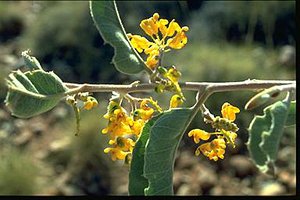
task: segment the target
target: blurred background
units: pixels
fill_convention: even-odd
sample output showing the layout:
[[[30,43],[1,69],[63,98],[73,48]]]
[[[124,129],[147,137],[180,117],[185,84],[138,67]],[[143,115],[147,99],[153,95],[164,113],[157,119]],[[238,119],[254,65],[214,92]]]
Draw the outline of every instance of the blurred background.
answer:
[[[3,103],[7,90],[4,79],[10,71],[18,68],[21,64],[20,56],[22,51],[29,49],[40,62],[45,70],[53,70],[64,82],[88,83],[130,83],[135,80],[146,80],[145,74],[130,76],[118,73],[111,63],[113,49],[108,45],[104,45],[103,41],[92,22],[87,1],[0,1],[0,157],[0,194],[5,195],[15,194],[36,195],[127,195],[128,167],[121,162],[114,162],[102,151],[107,145],[107,137],[100,133],[107,123],[103,118],[111,93],[95,94],[99,102],[99,107],[89,112],[82,112],[81,131],[79,137],[75,137],[75,119],[71,108],[63,102],[49,112],[25,120],[12,117]],[[248,79],[295,79],[295,55],[296,38],[295,1],[150,1],[146,2],[130,1],[122,1],[117,3],[125,28],[129,32],[135,34],[143,34],[139,26],[140,20],[151,17],[157,11],[163,19],[175,19],[182,26],[187,25],[190,29],[187,33],[189,43],[181,50],[174,50],[166,54],[163,61],[166,66],[174,64],[182,73],[182,81],[240,81]],[[219,115],[222,104],[227,101],[241,109],[236,121],[239,128],[236,149],[227,148],[224,160],[216,162],[210,161],[203,156],[197,157],[193,154],[197,147],[185,133],[178,151],[175,165],[174,180],[175,195],[292,195],[296,193],[296,159],[295,126],[286,128],[280,145],[275,177],[261,174],[249,159],[249,155],[245,143],[248,138],[247,128],[255,114],[262,114],[262,107],[246,112],[243,108],[248,99],[253,96],[254,92],[226,92],[212,95],[205,104],[213,114]],[[198,115],[187,130],[198,128],[211,130]],[[159,100],[161,106],[167,109],[170,92],[162,95],[152,94],[154,98]],[[187,99],[184,106],[193,106],[195,93],[184,92]],[[151,94],[140,94],[147,97]]]

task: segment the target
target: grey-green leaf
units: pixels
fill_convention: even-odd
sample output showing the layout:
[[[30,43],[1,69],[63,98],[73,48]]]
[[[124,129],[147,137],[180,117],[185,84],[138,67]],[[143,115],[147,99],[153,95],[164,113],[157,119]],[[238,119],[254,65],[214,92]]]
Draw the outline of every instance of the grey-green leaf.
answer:
[[[115,1],[90,1],[90,10],[92,18],[104,41],[108,43],[115,48],[115,54],[112,61],[116,68],[121,72],[127,74],[136,74],[147,68],[144,62],[137,52],[134,49],[131,45],[120,19],[118,11],[116,5]]]
[[[34,57],[29,55],[29,50],[25,51],[23,51],[21,55],[22,55],[22,57],[24,60],[26,66],[32,70],[40,70],[38,69],[42,70],[42,68],[38,60]]]
[[[53,108],[61,99],[64,95],[64,92],[68,90],[58,76],[52,72],[46,72],[42,70],[36,70],[23,73],[19,70],[12,72],[9,76],[7,80],[8,88],[8,92],[5,101],[6,105],[9,109],[13,115],[22,118],[28,118],[45,112]]]
[[[144,176],[148,181],[148,187],[144,191],[145,195],[173,195],[173,170],[174,166],[175,156],[178,146],[185,131],[190,122],[192,110],[190,109],[174,109],[176,110],[166,111],[154,122],[153,126],[151,126],[148,140],[145,148],[144,167]]]
[[[276,159],[280,141],[289,110],[290,102],[286,100],[282,101],[278,101],[264,109],[264,116],[255,116],[251,123],[249,127],[249,139],[247,143],[249,152],[251,157],[262,172],[268,172],[273,166],[273,164]]]
[[[151,128],[160,115],[156,117],[155,117],[150,120],[144,125],[143,130],[140,137],[139,138],[136,143],[132,155],[132,160],[130,165],[128,189],[129,195],[144,195],[144,189],[149,186],[148,185],[148,180],[143,176],[144,172],[144,163],[145,147],[147,142],[149,138],[149,133]]]

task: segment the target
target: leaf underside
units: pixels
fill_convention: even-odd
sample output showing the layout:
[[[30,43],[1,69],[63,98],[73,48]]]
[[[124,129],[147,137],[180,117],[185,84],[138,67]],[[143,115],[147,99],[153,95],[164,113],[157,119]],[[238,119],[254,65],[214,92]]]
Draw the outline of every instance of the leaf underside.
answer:
[[[61,99],[64,95],[63,93],[68,90],[63,83],[57,75],[52,72],[46,72],[42,70],[38,70],[30,71],[24,73],[19,70],[11,72],[7,80],[8,88],[8,92],[5,101],[6,105],[14,116],[22,118],[28,118],[45,112],[53,108]]]
[[[286,120],[289,112],[290,102],[285,100],[283,101],[279,101],[269,106],[264,109],[264,116],[255,116],[250,124],[249,129],[249,139],[247,143],[248,149],[251,157],[255,162],[257,166],[262,172],[267,173],[272,172],[274,166],[274,162],[276,159],[279,146]]]

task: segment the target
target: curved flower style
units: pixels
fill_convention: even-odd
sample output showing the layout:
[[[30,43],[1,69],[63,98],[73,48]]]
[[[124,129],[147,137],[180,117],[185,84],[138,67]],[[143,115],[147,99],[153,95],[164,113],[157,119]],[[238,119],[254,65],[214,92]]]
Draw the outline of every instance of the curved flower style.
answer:
[[[205,143],[201,145],[196,149],[195,154],[196,156],[200,155],[200,152],[211,160],[217,161],[219,158],[222,159],[224,158],[226,144],[229,143],[235,148],[235,144],[234,143],[237,136],[236,131],[238,131],[238,127],[233,122],[236,118],[236,113],[240,112],[239,108],[233,106],[226,102],[222,106],[221,112],[223,117],[218,116],[214,117],[212,121],[208,121],[212,126],[216,132],[210,133],[200,129],[194,129],[189,132],[188,136],[194,138],[194,142],[198,144],[202,140],[208,140],[212,135],[216,135],[218,137],[210,142]]]

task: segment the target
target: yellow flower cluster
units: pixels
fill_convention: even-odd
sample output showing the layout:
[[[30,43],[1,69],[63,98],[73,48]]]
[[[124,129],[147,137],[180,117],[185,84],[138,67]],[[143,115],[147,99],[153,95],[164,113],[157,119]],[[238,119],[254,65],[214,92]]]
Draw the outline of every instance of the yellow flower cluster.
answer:
[[[236,118],[236,113],[239,113],[240,111],[238,108],[233,106],[226,102],[223,105],[221,111],[222,117],[217,116],[213,118],[210,122],[212,126],[216,132],[210,133],[200,129],[195,129],[191,130],[188,134],[189,137],[193,137],[195,143],[199,144],[200,140],[208,141],[213,134],[217,137],[210,142],[202,144],[196,149],[195,154],[196,156],[200,155],[200,152],[211,160],[217,161],[219,158],[222,159],[224,158],[226,144],[229,143],[234,147],[236,147],[234,143],[237,136],[236,132],[238,131],[238,127],[233,122]]]
[[[104,149],[104,153],[111,153],[111,160],[125,160],[126,162],[130,162],[132,153],[135,143],[139,136],[145,123],[152,117],[155,111],[154,109],[148,106],[148,103],[154,104],[154,106],[157,110],[161,109],[157,104],[152,98],[148,99],[143,99],[140,104],[140,108],[137,109],[129,115],[127,113],[125,109],[118,103],[114,101],[110,101],[108,106],[107,113],[103,117],[108,120],[108,126],[102,130],[102,134],[109,134],[110,139],[108,144],[113,146]]]
[[[170,100],[170,108],[174,108],[182,104],[185,99],[178,82],[180,77],[181,77],[181,73],[177,70],[175,66],[172,66],[167,69],[161,65],[160,61],[164,52],[168,52],[172,49],[180,49],[186,45],[187,41],[187,37],[185,33],[189,30],[187,26],[180,27],[178,23],[174,19],[170,22],[166,19],[159,19],[160,17],[158,13],[154,13],[152,17],[145,19],[141,21],[140,26],[145,33],[151,38],[151,41],[144,37],[137,35],[127,34],[132,46],[140,53],[145,53],[147,56],[145,63],[149,69],[153,70],[153,74],[151,74],[151,80],[157,84],[155,91],[159,93],[166,91],[176,92]],[[160,76],[159,78],[156,76]]]
[[[162,52],[170,51],[170,48],[177,49],[181,49],[187,42],[187,38],[185,34],[188,30],[188,26],[180,27],[179,25],[174,19],[170,22],[166,19],[159,19],[159,14],[155,12],[151,18],[145,19],[141,21],[140,26],[147,35],[151,37],[152,43],[144,37],[137,35],[127,34],[133,47],[140,53],[144,52],[147,56],[146,63],[147,67],[153,70],[158,66],[159,60]]]

